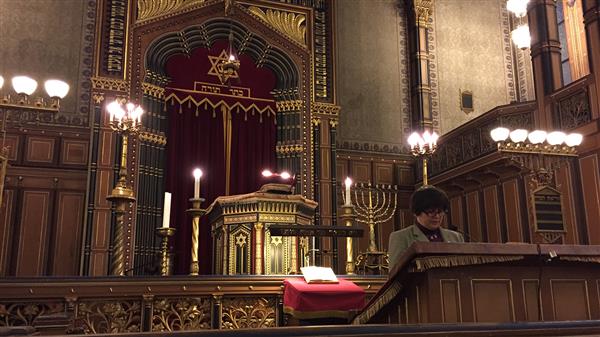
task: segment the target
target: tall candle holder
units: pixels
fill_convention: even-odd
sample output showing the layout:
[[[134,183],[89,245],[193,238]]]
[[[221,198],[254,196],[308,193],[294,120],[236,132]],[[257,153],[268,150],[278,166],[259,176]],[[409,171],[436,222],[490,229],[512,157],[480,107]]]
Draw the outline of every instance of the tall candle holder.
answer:
[[[200,217],[206,213],[206,209],[202,209],[200,205],[206,200],[203,198],[189,198],[192,204],[192,208],[186,210],[192,217],[192,237],[191,256],[190,271],[190,275],[199,275],[199,261],[198,257],[199,243],[199,233]]]
[[[134,191],[127,186],[127,157],[128,141],[129,135],[137,137],[143,112],[142,108],[131,103],[126,104],[126,109],[123,109],[118,101],[114,101],[107,106],[110,117],[109,125],[111,129],[122,136],[122,143],[121,158],[119,174],[119,180],[109,196],[107,196],[107,200],[111,201],[114,205],[116,216],[116,223],[111,266],[111,275],[121,276],[125,276],[125,236],[124,219],[127,206],[135,201]]]
[[[176,229],[171,227],[160,227],[156,229],[157,234],[162,238],[161,245],[161,276],[167,276],[171,274],[171,267],[169,249],[169,237],[175,235]]]
[[[413,156],[422,158],[423,168],[423,186],[428,185],[428,173],[427,162],[429,157],[433,155],[437,148],[437,141],[439,137],[436,132],[430,133],[429,131],[425,131],[422,135],[416,132],[414,132],[409,136],[408,141]]]
[[[353,238],[349,236],[346,239],[346,267],[345,269],[347,275],[355,274],[354,249]],[[356,216],[354,210],[354,206],[350,204],[346,204],[342,206],[342,212],[340,218],[344,225],[348,227],[353,227]]]

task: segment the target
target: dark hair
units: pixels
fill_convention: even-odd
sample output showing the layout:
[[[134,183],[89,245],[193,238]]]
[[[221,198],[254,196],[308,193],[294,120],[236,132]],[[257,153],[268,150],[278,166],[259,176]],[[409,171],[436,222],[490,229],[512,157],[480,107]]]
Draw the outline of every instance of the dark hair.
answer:
[[[434,186],[430,185],[425,185],[416,190],[411,197],[411,207],[413,214],[418,215],[427,210],[434,209],[440,209],[447,212],[449,207],[449,199],[444,191]]]

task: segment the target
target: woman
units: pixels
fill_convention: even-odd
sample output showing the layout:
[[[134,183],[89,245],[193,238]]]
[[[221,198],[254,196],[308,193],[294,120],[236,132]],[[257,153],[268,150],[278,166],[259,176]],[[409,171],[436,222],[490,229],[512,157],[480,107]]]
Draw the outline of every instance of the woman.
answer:
[[[390,236],[389,243],[389,266],[391,270],[398,261],[403,252],[414,242],[465,242],[462,234],[441,227],[445,215],[449,207],[449,200],[446,194],[442,190],[430,185],[426,185],[415,191],[411,197],[411,209],[415,217],[415,224],[401,230],[393,232]]]

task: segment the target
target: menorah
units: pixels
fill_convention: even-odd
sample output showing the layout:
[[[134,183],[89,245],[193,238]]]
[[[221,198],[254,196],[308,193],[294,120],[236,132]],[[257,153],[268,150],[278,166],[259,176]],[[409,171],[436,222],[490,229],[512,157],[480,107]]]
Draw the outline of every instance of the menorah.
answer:
[[[382,184],[371,184],[357,183],[354,189],[354,202],[356,217],[356,221],[367,224],[369,229],[369,246],[368,251],[358,255],[356,262],[357,270],[365,272],[370,269],[381,272],[388,269],[387,254],[378,250],[375,232],[376,225],[389,221],[395,213],[397,205],[397,186]],[[342,197],[344,204],[351,204],[345,200],[351,195],[346,196],[343,192]]]

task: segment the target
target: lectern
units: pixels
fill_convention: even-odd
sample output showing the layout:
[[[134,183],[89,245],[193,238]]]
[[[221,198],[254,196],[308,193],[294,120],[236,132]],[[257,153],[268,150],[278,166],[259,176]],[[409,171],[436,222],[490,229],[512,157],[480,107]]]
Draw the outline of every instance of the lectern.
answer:
[[[600,246],[552,245],[539,244],[429,243],[419,242],[413,244],[404,254],[396,266],[391,270],[389,280],[354,319],[352,324],[379,323],[406,323],[411,324],[476,322],[497,323],[535,321],[600,320]]]

